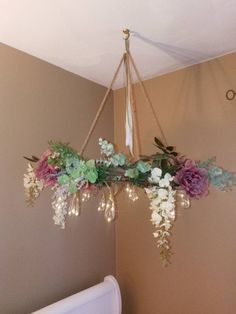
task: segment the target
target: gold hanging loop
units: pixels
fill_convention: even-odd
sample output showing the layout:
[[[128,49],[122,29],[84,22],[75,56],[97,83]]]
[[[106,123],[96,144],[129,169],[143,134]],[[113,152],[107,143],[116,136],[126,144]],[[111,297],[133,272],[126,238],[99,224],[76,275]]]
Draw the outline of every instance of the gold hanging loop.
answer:
[[[129,50],[129,42],[130,34],[130,30],[126,28],[127,29],[123,29],[123,37],[125,41],[125,49],[128,54]]]

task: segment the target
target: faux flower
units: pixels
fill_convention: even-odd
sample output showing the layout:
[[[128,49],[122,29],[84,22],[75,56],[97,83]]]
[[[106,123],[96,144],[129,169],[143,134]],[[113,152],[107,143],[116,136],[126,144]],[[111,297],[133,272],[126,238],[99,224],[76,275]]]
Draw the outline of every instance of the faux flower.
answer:
[[[168,191],[166,189],[160,188],[158,191],[158,198],[162,200],[167,198],[168,196]]]
[[[153,211],[151,215],[151,220],[152,222],[156,227],[159,226],[162,220],[162,218],[160,214],[156,211]]]
[[[151,167],[149,163],[148,165],[148,163],[141,160],[140,161],[139,160],[137,164],[137,168],[141,173],[145,173],[151,170]]]
[[[161,258],[165,266],[168,262],[171,254],[169,241],[170,231],[172,224],[175,219],[175,197],[174,199],[175,192],[170,184],[173,179],[173,177],[168,173],[162,178],[157,175],[162,174],[158,167],[153,169],[157,169],[152,173],[152,177],[159,177],[159,185],[152,186],[145,189],[145,190],[150,201],[151,219],[152,224],[157,228],[153,234],[156,239],[157,237],[157,245],[161,250]],[[163,183],[165,182],[164,187],[160,187],[161,180],[164,180]]]
[[[111,164],[116,167],[119,166],[123,166],[125,164],[126,160],[126,156],[124,154],[120,153],[116,154],[114,154],[111,159]]]
[[[135,191],[135,186],[145,189],[148,198],[150,202],[149,207],[151,214],[151,221],[155,228],[153,234],[160,249],[161,258],[164,264],[168,263],[171,255],[171,248],[169,239],[176,212],[176,202],[183,208],[188,208],[190,204],[190,198],[199,198],[207,193],[209,183],[223,191],[227,191],[236,185],[236,173],[227,171],[215,164],[215,158],[197,162],[190,160],[176,152],[173,146],[165,146],[159,139],[155,138],[155,143],[158,148],[158,152],[150,156],[142,156],[140,160],[133,161],[130,157],[126,158],[125,154],[116,152],[113,145],[100,137],[99,142],[102,157],[98,160],[88,160],[66,144],[58,142],[50,142],[49,149],[38,159],[35,155],[31,158],[25,157],[28,161],[37,162],[35,170],[30,164],[24,177],[24,183],[27,203],[32,204],[34,199],[38,197],[43,188],[49,186],[54,192],[52,203],[54,211],[53,221],[64,229],[66,216],[72,212],[71,207],[74,211],[74,204],[69,203],[80,195],[82,202],[88,200],[93,190],[106,189],[109,196],[104,194],[104,200],[105,218],[110,220],[110,212],[115,213],[113,191],[116,195],[119,190],[116,186],[125,184],[128,197],[134,202],[138,197]]]
[[[190,197],[197,198],[197,199],[207,194],[208,192],[208,184],[209,186],[208,177],[208,172],[207,170],[203,168],[199,168],[193,160],[186,160],[182,168],[177,173],[175,178],[177,183],[183,188]]]
[[[33,205],[34,200],[38,197],[43,188],[43,183],[42,181],[37,179],[33,168],[31,164],[29,162],[27,170],[27,174],[24,175],[24,185],[25,191],[26,201],[28,205]]]
[[[50,150],[46,150],[48,151],[45,151],[38,162],[37,167],[35,170],[36,177],[40,180],[42,180],[45,186],[51,186],[55,184],[57,180],[57,176],[58,170],[59,169],[54,166],[49,164],[48,161],[48,160],[52,153]]]
[[[101,154],[103,154],[108,157],[113,155],[115,152],[113,144],[109,143],[108,141],[101,138],[99,138],[99,144],[101,147]]]
[[[164,177],[165,178],[160,179],[159,181],[159,185],[162,189],[164,187],[168,187],[170,186],[170,182],[173,181],[173,177],[168,173],[166,173]]]
[[[160,178],[162,174],[162,170],[160,168],[156,167],[152,169],[151,172],[151,177],[149,178],[149,182],[154,183],[158,183],[160,180]]]
[[[208,169],[209,173],[209,177],[210,183],[220,190],[223,191],[229,191],[232,187],[236,185],[236,178],[235,173],[227,171],[217,166],[212,166]]]
[[[61,186],[56,189],[55,190],[52,199],[52,207],[54,210],[54,214],[53,219],[55,224],[60,226],[61,230],[65,228],[65,218],[67,214],[68,208],[68,203],[67,201],[69,194],[66,186]]]

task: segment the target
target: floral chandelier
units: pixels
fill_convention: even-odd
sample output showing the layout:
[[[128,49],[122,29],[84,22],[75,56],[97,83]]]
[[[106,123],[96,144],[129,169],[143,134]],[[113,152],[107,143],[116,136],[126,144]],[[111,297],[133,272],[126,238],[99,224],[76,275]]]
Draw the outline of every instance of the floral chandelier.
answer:
[[[138,201],[137,188],[143,189],[150,201],[151,221],[155,228],[153,234],[156,239],[160,252],[161,259],[164,265],[170,262],[171,251],[170,242],[171,229],[175,220],[177,207],[189,208],[191,199],[197,199],[208,194],[210,184],[222,191],[229,191],[236,183],[235,173],[227,171],[216,165],[214,157],[203,162],[192,160],[177,152],[174,147],[168,145],[162,128],[133,59],[129,49],[129,39],[130,33],[127,29],[123,31],[125,42],[125,51],[91,126],[87,136],[79,153],[68,145],[58,142],[49,142],[49,147],[40,158],[33,156],[31,158],[25,157],[29,162],[27,172],[24,176],[24,184],[27,204],[32,206],[34,201],[45,188],[51,188],[53,192],[52,203],[54,223],[64,229],[67,215],[80,215],[81,203],[89,200],[92,195],[100,195],[98,211],[103,212],[106,220],[111,223],[116,217],[115,195],[123,187],[132,201]],[[129,149],[130,155],[126,156],[122,153],[115,151],[114,145],[103,139],[99,139],[101,154],[101,159],[86,159],[83,155],[84,151],[91,136],[111,90],[122,65],[124,66],[126,82],[126,145]],[[142,156],[139,151],[138,134],[138,127],[135,115],[135,106],[132,86],[131,67],[133,68],[145,97],[151,109],[160,133],[161,139],[155,137],[154,141],[157,151],[152,156]],[[35,163],[34,168],[31,163]]]

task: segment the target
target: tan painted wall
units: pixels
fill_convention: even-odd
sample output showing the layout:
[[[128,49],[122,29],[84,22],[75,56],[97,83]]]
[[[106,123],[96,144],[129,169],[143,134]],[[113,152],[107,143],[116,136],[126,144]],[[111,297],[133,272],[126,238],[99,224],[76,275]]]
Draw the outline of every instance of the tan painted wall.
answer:
[[[134,204],[128,202],[122,194],[119,199],[119,219],[116,226],[116,233],[117,273],[123,293],[123,300],[126,314],[236,314],[236,273],[235,269],[236,261],[236,191],[229,193],[224,193],[212,190],[210,196],[199,201],[193,202],[191,209],[185,211],[177,220],[173,232],[172,242],[174,254],[172,260],[173,264],[164,270],[161,266],[158,253],[152,233],[153,228],[149,220],[148,202],[140,191],[141,201]],[[227,89],[232,88],[236,89],[236,53],[197,65],[144,82],[163,126],[169,143],[176,145],[179,151],[195,159],[205,159],[209,156],[217,156],[217,163],[229,169],[236,170],[236,146],[235,142],[236,128],[236,100],[230,102],[225,99],[225,93]],[[155,124],[149,108],[138,88],[136,88],[137,114],[141,133],[142,153],[149,154],[156,150],[152,144],[154,136],[158,136],[159,132]],[[119,143],[120,149],[124,148],[124,112],[123,91],[119,90],[114,93],[115,109],[115,142]]]
[[[23,53],[6,46],[0,45],[0,195],[0,314],[25,314],[92,285],[102,280],[105,275],[113,273],[115,261],[114,242],[114,225],[108,225],[97,211],[96,206],[96,201],[87,204],[83,210],[82,217],[69,219],[67,229],[63,231],[53,224],[52,217],[53,213],[50,203],[51,192],[45,193],[37,202],[34,208],[27,208],[25,204],[22,178],[26,168],[26,163],[21,156],[33,154],[38,155],[47,148],[47,140],[52,139],[71,143],[75,148],[79,148],[105,91],[105,88]],[[87,151],[87,155],[91,157],[98,156],[97,138],[103,136],[113,140],[113,118],[112,97],[108,103]]]

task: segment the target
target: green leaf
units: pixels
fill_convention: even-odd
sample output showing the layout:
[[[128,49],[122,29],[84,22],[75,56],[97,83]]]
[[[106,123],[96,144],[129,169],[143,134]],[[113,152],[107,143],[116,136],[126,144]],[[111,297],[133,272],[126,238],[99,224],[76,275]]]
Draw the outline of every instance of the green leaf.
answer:
[[[76,179],[82,176],[82,173],[79,167],[77,168],[72,171],[71,170],[70,176],[74,179]]]
[[[166,159],[162,159],[161,161],[161,165],[162,171],[163,169],[166,173],[168,166],[168,161]]]
[[[135,168],[131,168],[125,171],[125,176],[130,178],[134,178],[138,177],[139,173],[139,171]]]
[[[141,173],[145,173],[151,170],[151,167],[148,163],[141,160],[140,161],[139,160],[137,164],[137,168]]]
[[[169,158],[167,154],[165,154],[161,153],[163,154],[157,153],[153,159],[155,160],[159,160],[168,159]]]
[[[123,166],[125,164],[126,160],[126,156],[124,154],[120,153],[113,155],[113,157],[111,159],[112,165],[116,167],[119,166]]]
[[[71,180],[69,187],[69,192],[72,193],[76,193],[77,191],[76,183],[72,181]]]
[[[108,170],[106,166],[102,165],[97,167],[97,171],[98,175],[97,180],[98,183],[102,183],[102,182],[106,181],[107,173],[108,175]]]
[[[91,183],[95,183],[98,177],[98,173],[97,173],[96,169],[94,170],[89,170],[86,174],[86,179]]]
[[[156,137],[154,137],[154,140],[157,145],[161,147],[164,147],[164,145],[161,141],[161,140]]]
[[[211,165],[216,161],[216,157],[212,157],[208,159],[208,160],[197,163],[199,164],[197,165],[201,168],[207,168]]]
[[[81,173],[82,174],[87,171],[87,167],[88,169],[87,165],[88,164],[83,161],[81,162],[80,163],[77,168],[78,168],[78,169]]]
[[[86,166],[89,168],[94,168],[95,166],[95,160],[89,160],[86,162]]]
[[[69,183],[69,175],[68,177],[65,173],[63,176],[62,174],[59,178],[58,176],[58,182],[60,185],[64,185],[68,183]]]

